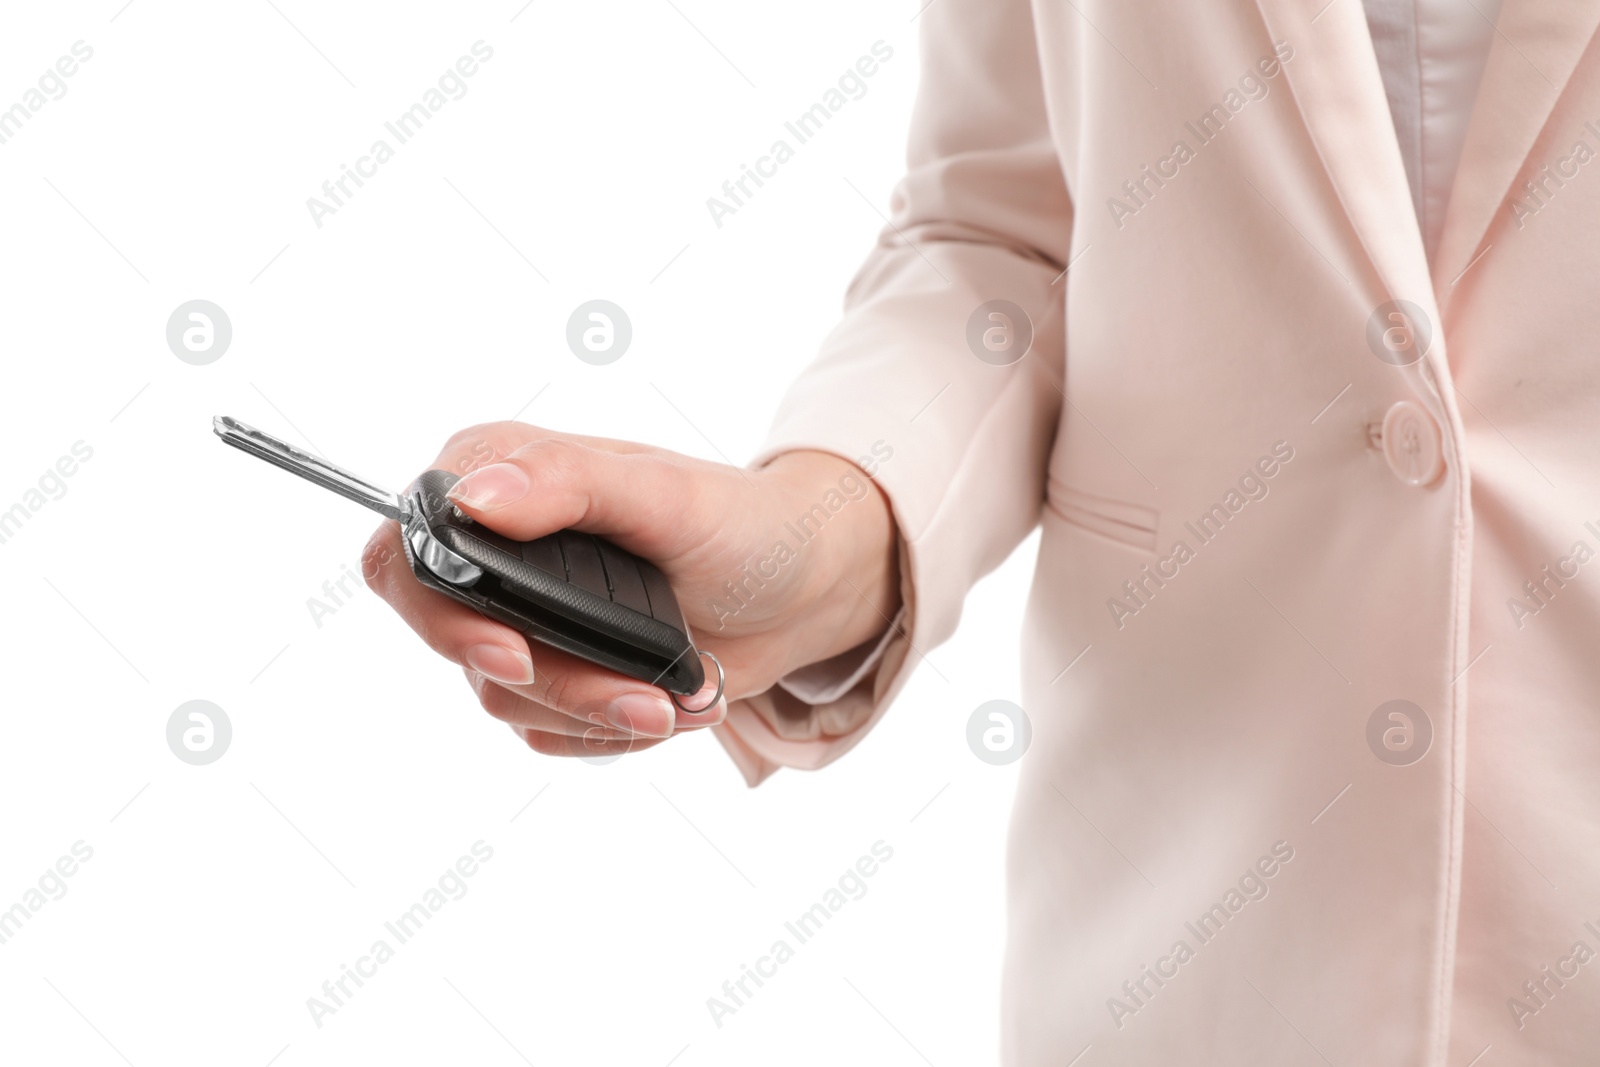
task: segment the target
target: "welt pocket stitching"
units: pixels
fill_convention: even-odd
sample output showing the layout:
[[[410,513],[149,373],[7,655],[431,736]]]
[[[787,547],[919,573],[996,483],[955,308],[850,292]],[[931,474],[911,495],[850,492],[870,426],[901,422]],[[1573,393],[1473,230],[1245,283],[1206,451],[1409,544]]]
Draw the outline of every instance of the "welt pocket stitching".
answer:
[[[1151,552],[1156,551],[1159,525],[1159,512],[1138,503],[1094,495],[1073,489],[1052,475],[1048,480],[1045,505],[1063,521],[1126,546]]]

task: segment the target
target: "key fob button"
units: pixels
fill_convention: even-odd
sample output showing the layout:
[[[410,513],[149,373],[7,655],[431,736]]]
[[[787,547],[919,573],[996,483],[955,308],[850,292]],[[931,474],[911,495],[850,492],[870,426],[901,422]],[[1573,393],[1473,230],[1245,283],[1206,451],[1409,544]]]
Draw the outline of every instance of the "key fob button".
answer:
[[[587,535],[563,530],[557,535],[570,579],[573,585],[609,601],[610,594],[599,552],[592,537]]]
[[[602,561],[605,567],[613,601],[646,616],[651,616],[650,601],[636,560],[607,541],[601,539],[598,543]]]
[[[520,544],[520,555],[524,561],[564,581],[568,580],[567,570],[556,537],[553,535]]]

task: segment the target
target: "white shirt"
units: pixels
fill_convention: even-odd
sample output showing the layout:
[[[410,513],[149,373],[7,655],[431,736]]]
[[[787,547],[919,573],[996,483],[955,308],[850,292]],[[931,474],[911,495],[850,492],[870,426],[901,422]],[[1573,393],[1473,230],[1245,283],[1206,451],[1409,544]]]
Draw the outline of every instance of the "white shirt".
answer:
[[[1434,256],[1468,124],[1495,31],[1501,0],[1363,0],[1427,254]]]

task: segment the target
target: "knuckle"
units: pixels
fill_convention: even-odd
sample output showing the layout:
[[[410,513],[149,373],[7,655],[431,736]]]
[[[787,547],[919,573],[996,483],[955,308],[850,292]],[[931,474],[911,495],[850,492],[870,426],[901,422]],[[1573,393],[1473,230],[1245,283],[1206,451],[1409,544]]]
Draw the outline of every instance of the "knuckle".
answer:
[[[453,433],[442,447],[436,465],[458,475],[463,474],[496,461],[504,450],[495,444],[513,436],[514,423],[494,422],[473,425]]]
[[[554,437],[542,437],[517,448],[508,458],[524,467],[530,475],[538,478],[541,484],[551,487],[563,487],[576,485],[590,458],[590,450],[579,443]]]
[[[442,452],[449,453],[460,450],[463,446],[470,449],[476,441],[485,440],[497,431],[501,424],[492,422],[474,424],[456,431],[445,441]]]
[[[600,736],[591,732],[598,729],[606,736],[613,738],[632,736],[611,726],[606,716],[606,712],[612,702],[604,699],[590,699],[572,708],[566,709],[566,713],[583,724],[585,729],[584,736]]]
[[[554,710],[565,712],[570,710],[572,690],[572,678],[567,672],[562,671],[551,675],[544,675],[545,682],[539,702]]]

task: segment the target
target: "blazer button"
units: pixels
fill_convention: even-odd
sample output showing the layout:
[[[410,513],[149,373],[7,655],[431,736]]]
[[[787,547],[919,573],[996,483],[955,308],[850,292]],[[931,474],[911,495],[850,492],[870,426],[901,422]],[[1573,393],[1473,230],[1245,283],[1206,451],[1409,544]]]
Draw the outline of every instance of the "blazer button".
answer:
[[[1382,428],[1382,446],[1385,457],[1393,473],[1402,483],[1416,487],[1426,486],[1437,480],[1444,470],[1442,443],[1439,429],[1433,418],[1421,405],[1409,400],[1402,400],[1393,404],[1386,413]]]

